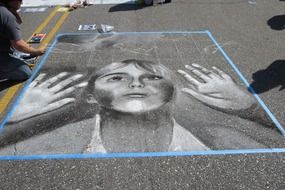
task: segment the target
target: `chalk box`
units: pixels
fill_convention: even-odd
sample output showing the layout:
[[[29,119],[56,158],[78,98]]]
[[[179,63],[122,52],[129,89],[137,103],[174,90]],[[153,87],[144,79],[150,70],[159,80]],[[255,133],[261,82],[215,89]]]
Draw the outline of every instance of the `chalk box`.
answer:
[[[35,34],[34,34],[30,40],[29,39],[28,43],[39,43],[43,40],[46,35],[45,33],[37,33]]]

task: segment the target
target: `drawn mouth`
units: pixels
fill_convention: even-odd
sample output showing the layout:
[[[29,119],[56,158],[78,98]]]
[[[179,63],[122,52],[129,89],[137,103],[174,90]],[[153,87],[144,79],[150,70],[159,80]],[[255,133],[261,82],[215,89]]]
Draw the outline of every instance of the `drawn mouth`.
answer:
[[[148,95],[145,94],[135,93],[131,94],[127,94],[126,96],[130,98],[144,98]]]

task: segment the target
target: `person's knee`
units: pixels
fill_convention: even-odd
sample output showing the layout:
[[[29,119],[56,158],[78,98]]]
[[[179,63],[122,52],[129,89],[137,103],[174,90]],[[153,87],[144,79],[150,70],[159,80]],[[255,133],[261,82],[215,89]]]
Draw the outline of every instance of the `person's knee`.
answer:
[[[32,70],[26,65],[24,65],[22,66],[15,71],[12,72],[7,74],[7,79],[10,80],[26,80],[30,78],[32,74]]]
[[[22,76],[22,80],[26,80],[30,78],[32,74],[32,70],[25,70],[24,72],[23,70]]]
[[[27,65],[26,68],[23,69],[23,68],[20,69],[19,78],[19,80],[26,80],[30,78],[32,74],[32,71]]]

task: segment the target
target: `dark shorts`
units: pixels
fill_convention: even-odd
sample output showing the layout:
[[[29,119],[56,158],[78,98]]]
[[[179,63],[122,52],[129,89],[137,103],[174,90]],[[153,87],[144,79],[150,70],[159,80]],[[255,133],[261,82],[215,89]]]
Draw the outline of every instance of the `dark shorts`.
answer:
[[[26,80],[32,75],[32,71],[28,65],[23,61],[17,58],[13,57],[8,54],[0,54],[0,79],[17,80]]]

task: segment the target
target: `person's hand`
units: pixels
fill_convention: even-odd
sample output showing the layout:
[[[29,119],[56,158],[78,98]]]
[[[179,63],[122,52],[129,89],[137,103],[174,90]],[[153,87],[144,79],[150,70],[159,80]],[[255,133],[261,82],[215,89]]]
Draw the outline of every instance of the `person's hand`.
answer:
[[[37,49],[35,53],[34,54],[34,55],[39,56],[43,55],[44,53],[45,55],[46,49],[44,48],[40,48],[38,49]]]
[[[197,64],[192,64],[192,66],[188,65],[185,66],[188,71],[180,70],[177,71],[189,82],[189,88],[183,88],[182,91],[192,96],[200,101],[205,104],[212,107],[224,110],[244,110],[250,107],[255,103],[255,99],[253,98],[251,94],[246,91],[241,89],[232,79],[229,75],[224,72],[216,67],[212,67],[213,70],[209,70]]]
[[[65,88],[70,84],[80,79],[83,75],[79,74],[71,76],[63,80],[68,74],[67,72],[63,72],[41,83],[39,82],[44,78],[45,74],[41,74],[31,83],[24,96],[20,102],[15,112],[12,116],[9,121],[12,122],[16,122],[33,117],[39,115],[49,112],[53,111],[75,101],[75,98],[71,97],[66,97],[71,93],[77,89],[87,86],[87,82],[82,82],[73,86]]]

